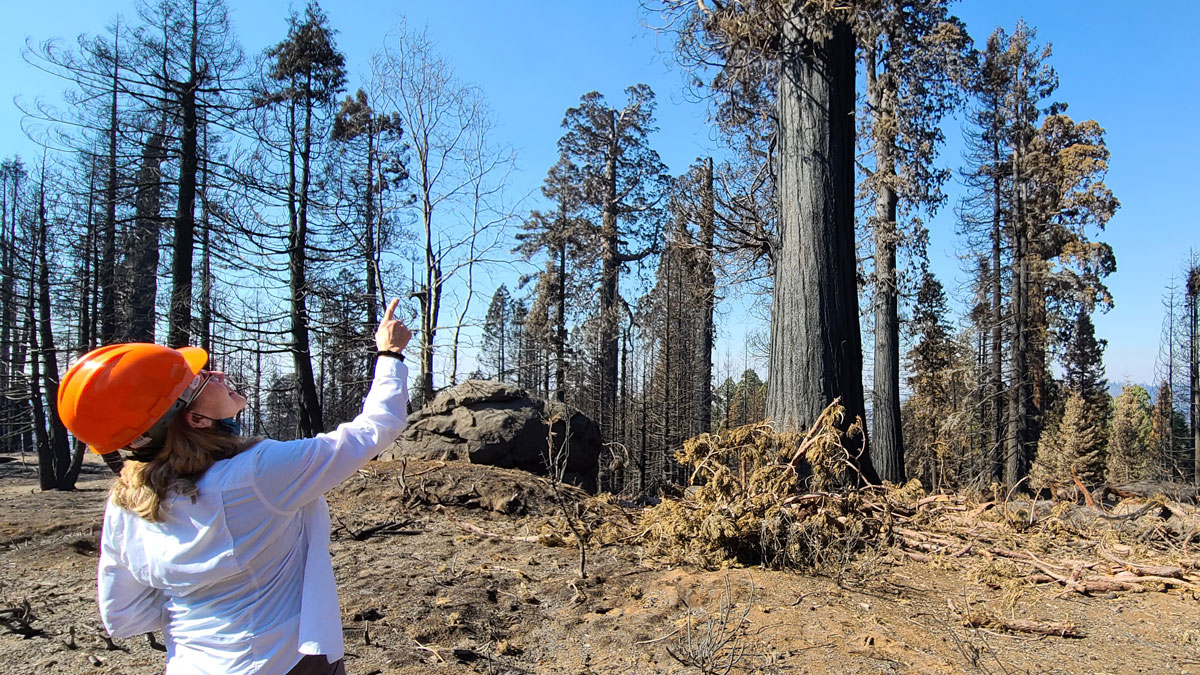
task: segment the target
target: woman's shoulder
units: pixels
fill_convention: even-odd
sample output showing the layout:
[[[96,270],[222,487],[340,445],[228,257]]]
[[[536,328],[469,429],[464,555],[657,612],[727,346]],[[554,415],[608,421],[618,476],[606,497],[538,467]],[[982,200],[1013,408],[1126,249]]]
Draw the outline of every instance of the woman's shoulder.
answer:
[[[266,438],[249,439],[249,444],[244,450],[233,456],[217,462],[206,472],[205,479],[222,483],[243,483],[255,474],[270,470],[281,462],[288,463],[295,461],[298,453],[302,453],[306,447],[312,443],[313,439],[300,439],[284,441]]]
[[[269,439],[246,439],[246,445],[244,449],[231,457],[217,461],[207,470],[202,478],[197,482],[197,486],[202,488],[206,485],[226,488],[247,482],[251,473],[260,462],[260,455],[273,444],[279,442]]]

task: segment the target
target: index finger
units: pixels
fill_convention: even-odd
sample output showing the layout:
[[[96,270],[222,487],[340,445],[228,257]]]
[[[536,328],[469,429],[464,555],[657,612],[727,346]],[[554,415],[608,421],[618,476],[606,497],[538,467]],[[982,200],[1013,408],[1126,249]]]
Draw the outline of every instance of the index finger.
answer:
[[[394,312],[399,302],[399,298],[394,298],[389,304],[385,312],[383,320],[388,321],[393,320]]]

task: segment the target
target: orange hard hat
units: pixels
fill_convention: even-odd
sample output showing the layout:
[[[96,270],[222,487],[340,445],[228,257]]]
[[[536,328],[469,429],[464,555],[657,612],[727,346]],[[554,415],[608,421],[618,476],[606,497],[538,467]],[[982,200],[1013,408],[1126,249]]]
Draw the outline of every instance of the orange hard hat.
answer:
[[[125,343],[101,347],[86,354],[70,367],[60,383],[57,400],[59,416],[69,431],[98,454],[105,455],[123,448],[139,449],[161,441],[170,420],[191,401],[203,382],[198,374],[208,360],[208,354],[200,348],[184,347],[177,349],[147,343]]]

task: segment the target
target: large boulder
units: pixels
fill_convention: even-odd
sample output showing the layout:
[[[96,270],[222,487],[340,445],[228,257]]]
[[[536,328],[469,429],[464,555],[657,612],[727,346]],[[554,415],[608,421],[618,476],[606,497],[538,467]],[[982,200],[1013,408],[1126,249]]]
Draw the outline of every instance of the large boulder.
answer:
[[[596,491],[596,481],[602,442],[597,424],[581,413],[568,411],[564,405],[530,397],[525,391],[507,383],[483,380],[469,380],[439,393],[431,403],[410,415],[407,426],[395,446],[381,455],[382,460],[404,457],[439,460],[467,460],[473,463],[521,469],[540,475],[547,475],[548,437],[553,419],[553,449],[558,452],[567,438],[567,454],[563,479],[592,492]]]

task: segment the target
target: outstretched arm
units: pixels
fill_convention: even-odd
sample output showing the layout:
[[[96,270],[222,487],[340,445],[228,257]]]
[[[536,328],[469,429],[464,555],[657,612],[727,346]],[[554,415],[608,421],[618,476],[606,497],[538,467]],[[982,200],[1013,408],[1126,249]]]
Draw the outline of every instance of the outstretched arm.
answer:
[[[282,512],[295,511],[351,476],[368,461],[378,455],[398,437],[406,422],[406,407],[409,400],[407,386],[408,371],[399,356],[411,337],[411,332],[393,316],[398,300],[392,300],[376,333],[376,345],[382,356],[378,357],[373,384],[364,402],[363,410],[356,418],[333,431],[313,438],[287,442],[264,442],[255,459],[254,483],[259,495],[268,506]]]

